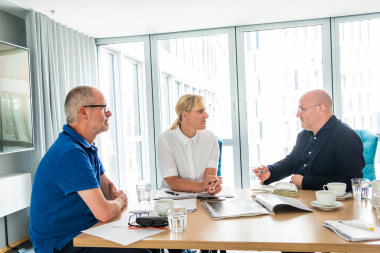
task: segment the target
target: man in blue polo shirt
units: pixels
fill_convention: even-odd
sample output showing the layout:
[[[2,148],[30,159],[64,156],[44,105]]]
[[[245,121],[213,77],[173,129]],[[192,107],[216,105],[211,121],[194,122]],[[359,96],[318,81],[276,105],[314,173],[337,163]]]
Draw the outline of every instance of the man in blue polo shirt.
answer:
[[[97,135],[109,129],[109,118],[112,114],[107,107],[107,103],[102,93],[97,89],[87,86],[80,86],[71,90],[67,95],[64,107],[67,122],[58,138],[43,157],[36,172],[33,185],[30,209],[30,238],[33,243],[35,252],[133,252],[151,252],[143,249],[117,249],[95,248],[83,248],[73,247],[73,238],[99,221],[106,222],[116,217],[127,204],[127,197],[122,191],[118,191],[105,174],[103,166],[98,156],[96,147],[94,142]]]
[[[261,184],[268,184],[282,179],[293,174],[291,181],[299,188],[314,190],[322,190],[324,185],[330,182],[342,182],[347,184],[346,191],[351,191],[351,178],[362,178],[363,174],[362,170],[365,166],[365,162],[363,154],[363,144],[360,137],[347,124],[343,123],[333,115],[332,104],[332,100],[328,93],[318,89],[307,92],[300,98],[298,111],[296,116],[300,119],[303,130],[298,135],[296,143],[291,153],[282,160],[268,166],[262,165],[254,169],[253,171],[261,182]]]

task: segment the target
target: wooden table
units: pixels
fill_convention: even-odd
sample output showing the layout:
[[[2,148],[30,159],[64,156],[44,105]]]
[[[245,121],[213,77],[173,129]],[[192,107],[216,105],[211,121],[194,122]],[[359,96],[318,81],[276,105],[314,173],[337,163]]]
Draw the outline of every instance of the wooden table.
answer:
[[[367,200],[356,200],[352,197],[343,201],[344,205],[332,211],[322,211],[306,203],[316,199],[314,191],[300,190],[298,200],[312,209],[314,213],[299,211],[292,209],[281,210],[274,215],[265,215],[250,217],[245,217],[217,220],[213,220],[198,200],[198,210],[188,214],[187,228],[185,232],[177,233],[171,233],[168,229],[164,232],[129,245],[128,248],[159,248],[182,249],[205,249],[238,250],[277,251],[291,251],[300,252],[304,251],[335,252],[380,252],[380,241],[348,242],[337,235],[331,230],[321,225],[325,220],[343,220],[362,219],[380,227],[380,220],[377,220],[375,210]],[[74,246],[83,247],[120,247],[124,246],[83,233],[74,238]],[[235,190],[235,198],[242,198],[251,199],[249,189]],[[114,221],[128,215],[127,208]],[[103,224],[99,222],[95,226]],[[135,205],[130,205],[131,209]]]

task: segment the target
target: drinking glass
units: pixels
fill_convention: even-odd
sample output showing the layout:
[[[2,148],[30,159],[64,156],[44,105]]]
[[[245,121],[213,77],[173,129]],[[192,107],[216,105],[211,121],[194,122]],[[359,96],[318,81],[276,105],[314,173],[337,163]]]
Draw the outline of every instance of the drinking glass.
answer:
[[[361,200],[366,198],[364,197],[368,197],[369,185],[371,181],[367,179],[361,178],[353,178],[352,180],[351,178],[352,184],[352,189],[355,200],[356,199]]]
[[[168,209],[167,212],[168,216],[169,228],[171,232],[181,232],[185,231],[186,227],[187,219],[187,212],[186,205],[179,204],[175,204],[173,207]]]
[[[136,184],[136,187],[138,199],[139,202],[144,201],[148,201],[150,200],[150,196],[151,184],[147,182],[143,181],[141,181]]]
[[[373,196],[373,200],[374,206],[376,209],[376,214],[378,219],[380,219],[380,193],[375,193]]]

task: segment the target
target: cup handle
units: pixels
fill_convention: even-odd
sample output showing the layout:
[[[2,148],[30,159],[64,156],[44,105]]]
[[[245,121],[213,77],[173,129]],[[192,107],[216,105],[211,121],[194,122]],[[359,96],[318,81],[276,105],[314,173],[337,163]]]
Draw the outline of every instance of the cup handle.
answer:
[[[326,190],[325,187],[326,186],[328,191],[328,186],[326,185],[324,185],[323,188],[323,190]]]

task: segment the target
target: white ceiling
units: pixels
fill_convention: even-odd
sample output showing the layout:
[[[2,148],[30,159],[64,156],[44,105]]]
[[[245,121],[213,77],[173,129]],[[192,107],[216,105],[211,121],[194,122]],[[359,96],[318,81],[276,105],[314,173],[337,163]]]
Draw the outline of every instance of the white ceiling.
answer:
[[[115,37],[161,33],[243,25],[320,18],[380,12],[380,0],[374,0],[63,0],[11,0],[15,3],[26,8],[33,9],[48,16],[58,22],[95,38]],[[56,11],[54,15],[50,14],[52,10]]]

